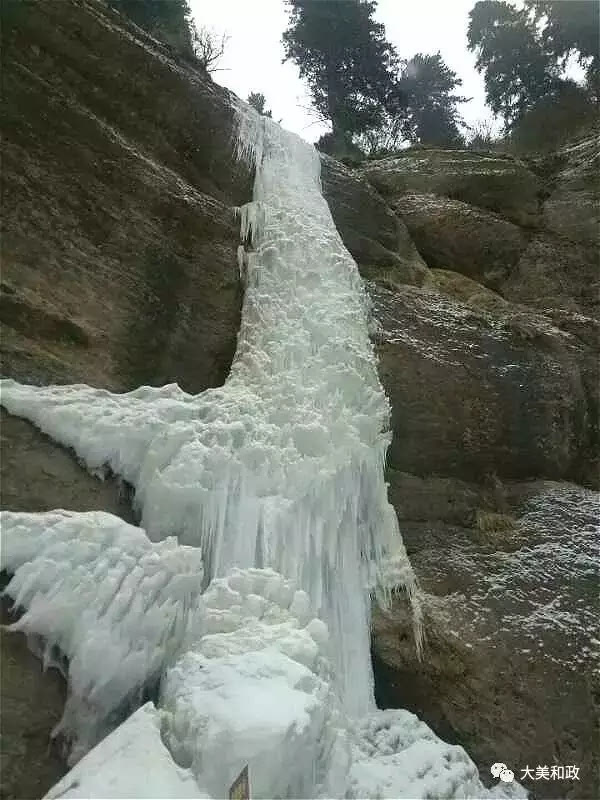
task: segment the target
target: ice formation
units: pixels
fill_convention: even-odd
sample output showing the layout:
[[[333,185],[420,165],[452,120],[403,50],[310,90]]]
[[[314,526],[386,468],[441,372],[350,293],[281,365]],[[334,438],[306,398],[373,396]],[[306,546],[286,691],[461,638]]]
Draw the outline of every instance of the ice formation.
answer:
[[[49,800],[77,798],[98,798],[117,800],[137,798],[141,800],[160,799],[186,800],[191,797],[200,800],[208,800],[209,795],[201,791],[191,772],[180,767],[174,762],[160,735],[161,717],[153,703],[148,702],[136,711],[119,727],[79,761],[71,771],[55,785],[45,797]]]
[[[365,587],[381,585],[383,563],[397,567],[385,581],[404,585],[414,597],[415,582],[388,498],[383,469],[387,446],[389,406],[378,378],[375,359],[367,328],[367,298],[355,263],[344,246],[320,190],[320,164],[316,149],[266,118],[240,106],[239,153],[257,165],[253,202],[241,209],[242,240],[252,246],[245,259],[247,283],[236,355],[226,385],[193,397],[174,385],[157,388],[145,387],[121,395],[80,385],[38,388],[3,381],[2,402],[8,411],[28,418],[56,440],[73,448],[92,470],[110,469],[134,485],[144,528],[155,541],[174,533],[180,542],[201,547],[208,578],[226,574],[230,567],[270,566],[295,581],[309,593],[314,609],[330,627],[337,677],[347,711],[358,716],[374,708],[369,650],[369,597]],[[421,620],[415,602],[416,628]]]
[[[44,634],[50,643],[57,642],[69,656],[70,702],[88,739],[77,744],[82,753],[94,732],[101,735],[111,726],[102,713],[116,723],[114,705],[137,689],[154,671],[157,657],[164,673],[154,702],[146,703],[88,752],[52,790],[47,797],[222,798],[242,768],[248,765],[252,797],[336,797],[453,798],[524,797],[516,784],[495,796],[480,784],[476,767],[461,747],[446,745],[423,723],[406,711],[376,712],[350,724],[341,705],[328,656],[328,630],[322,621],[312,616],[308,595],[271,569],[232,569],[227,577],[214,579],[200,596],[202,569],[196,549],[152,544],[143,532],[107,514],[54,512],[31,514],[2,512],[3,566],[14,573],[8,592],[29,609],[17,624],[21,630]]]
[[[476,767],[462,747],[444,743],[421,721],[408,711],[387,710],[378,712],[360,721],[353,745],[353,755],[346,798],[418,798],[422,800],[445,798],[527,797],[518,783],[506,790],[499,786],[490,792],[482,786]]]
[[[247,764],[252,782],[252,797],[314,797],[339,791],[344,784],[350,758],[344,718],[333,683],[327,654],[328,632],[323,622],[310,616],[308,597],[272,570],[234,570],[227,578],[213,580],[206,593],[206,634],[190,648],[168,672],[161,688],[160,707],[164,710],[165,728],[164,738],[176,762],[190,768],[201,787],[217,798]]]
[[[59,730],[73,743],[72,760],[76,760],[113,727],[119,716],[139,703],[144,687],[157,681],[199,621],[203,572],[201,556],[198,548],[179,546],[173,537],[152,544],[143,531],[103,512],[77,513],[59,511],[40,514],[1,512],[2,541],[0,568],[14,574],[6,590],[17,606],[28,610],[12,627],[26,634],[43,637],[46,663],[50,661],[55,647],[69,659],[69,695]]]
[[[31,387],[4,380],[1,403],[12,413],[26,417],[59,442],[72,447],[92,471],[112,470],[134,486],[143,530],[103,513],[2,514],[4,567],[14,573],[7,590],[26,611],[15,627],[42,637],[69,658],[69,698],[62,727],[78,737],[79,754],[107,730],[116,726],[51,792],[50,797],[222,797],[242,767],[249,764],[252,797],[411,797],[490,798],[463,749],[446,745],[407,712],[375,712],[369,651],[369,590],[401,584],[413,599],[417,635],[421,624],[415,582],[387,496],[383,473],[389,412],[368,335],[368,304],[356,266],[341,241],[320,190],[319,159],[312,147],[241,105],[238,150],[256,166],[254,201],[240,210],[244,251],[238,258],[246,289],[237,353],[225,386],[192,397],[175,385],[117,394],[84,386]],[[154,681],[156,697],[118,725]],[[512,786],[506,796],[520,796]]]

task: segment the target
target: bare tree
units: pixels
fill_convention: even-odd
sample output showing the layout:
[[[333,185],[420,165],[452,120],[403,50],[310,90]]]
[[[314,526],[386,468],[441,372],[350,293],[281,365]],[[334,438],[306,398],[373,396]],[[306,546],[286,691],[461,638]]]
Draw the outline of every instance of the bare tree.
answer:
[[[195,55],[198,62],[207,72],[211,73],[219,70],[218,64],[224,53],[230,37],[227,33],[219,34],[213,29],[202,26],[193,30],[193,43]]]

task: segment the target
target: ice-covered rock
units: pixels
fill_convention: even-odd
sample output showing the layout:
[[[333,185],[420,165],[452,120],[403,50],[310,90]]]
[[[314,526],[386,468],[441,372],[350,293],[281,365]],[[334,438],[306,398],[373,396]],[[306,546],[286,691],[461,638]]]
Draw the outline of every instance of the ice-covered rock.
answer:
[[[167,712],[168,726],[166,741],[177,762],[188,766],[214,797],[225,796],[227,790],[246,764],[252,777],[252,797],[313,797],[317,786],[325,781],[330,750],[335,744],[335,728],[329,724],[331,715],[336,713],[336,702],[332,701],[330,684],[302,664],[286,655],[277,647],[267,647],[261,650],[210,658],[196,652],[189,652],[167,673],[160,704]]]
[[[181,654],[162,679],[158,708],[149,702],[94,748],[52,791],[49,797],[138,797],[142,796],[223,797],[243,769],[247,766],[252,798],[288,797],[457,798],[525,797],[517,784],[488,791],[479,780],[476,767],[462,748],[444,743],[414,715],[404,711],[376,712],[357,722],[345,716],[327,658],[329,642],[325,626],[317,619],[308,620],[302,592],[271,570],[234,570],[227,578],[215,579],[204,594],[201,621],[183,644]],[[139,765],[146,759],[151,759],[150,777]],[[153,780],[154,794],[148,794],[148,781]]]
[[[104,512],[77,513],[60,511],[36,514],[0,512],[2,535],[0,567],[14,574],[5,591],[25,612],[11,628],[43,639],[46,663],[52,660],[54,648],[69,659],[69,696],[59,730],[69,738],[75,738],[71,759],[76,760],[140,700],[144,687],[157,681],[202,620],[203,564],[198,548],[179,546],[173,537],[153,544],[142,530]]]
[[[168,671],[161,688],[160,707],[164,710],[165,740],[177,763],[189,766],[200,784],[216,797],[223,796],[245,765],[250,768],[252,797],[315,797],[324,788],[340,782],[340,764],[346,772],[350,757],[345,734],[346,722],[331,674],[327,629],[318,619],[310,619],[308,597],[272,570],[234,570],[227,578],[214,580],[205,593],[206,632]],[[273,757],[279,766],[273,770]]]
[[[428,727],[406,712],[374,713],[369,644],[369,590],[377,588],[384,603],[391,585],[402,584],[415,602],[415,628],[420,631],[416,585],[387,496],[383,474],[389,413],[368,335],[368,302],[355,265],[342,243],[320,190],[318,157],[314,149],[265,118],[240,107],[239,152],[256,165],[255,201],[241,210],[246,294],[236,357],[225,386],[193,397],[176,386],[144,387],[123,396],[83,386],[35,388],[4,381],[2,403],[76,451],[92,471],[109,468],[134,486],[146,533],[106,514],[6,514],[6,567],[15,573],[7,591],[27,610],[17,627],[54,643],[70,658],[70,723],[87,747],[94,739],[85,728],[91,702],[104,712],[106,729],[117,723],[130,696],[153,680],[160,684],[157,707],[145,706],[99,744],[52,793],[84,792],[86,796],[146,796],[146,762],[150,759],[162,795],[223,797],[242,767],[249,766],[251,797],[489,797],[465,751],[440,741]],[[119,773],[130,773],[130,784],[118,782]]]
[[[160,715],[153,703],[148,702],[134,713],[119,727],[79,761],[75,767],[45,795],[45,800],[57,800],[61,798],[110,798],[116,800],[127,798],[156,798],[178,800],[185,798],[196,798],[201,800],[210,796],[200,790],[190,771],[183,769],[176,764],[160,738]]]
[[[462,747],[447,744],[437,737],[429,727],[408,711],[387,710],[377,712],[361,721],[355,732],[352,764],[349,775],[349,787],[346,798],[401,798],[427,800],[474,798],[526,798],[527,794],[518,783],[499,785],[490,791],[481,783],[476,766]]]

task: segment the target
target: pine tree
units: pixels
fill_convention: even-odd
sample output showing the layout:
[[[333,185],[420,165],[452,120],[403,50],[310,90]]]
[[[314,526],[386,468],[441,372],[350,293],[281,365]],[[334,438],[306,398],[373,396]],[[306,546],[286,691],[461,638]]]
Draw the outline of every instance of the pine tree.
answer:
[[[561,81],[559,65],[548,44],[540,35],[534,17],[527,8],[517,8],[510,3],[499,0],[479,0],[471,11],[468,33],[468,47],[477,53],[477,70],[484,72],[487,100],[493,112],[502,116],[509,128],[540,100],[560,90]]]
[[[455,147],[463,144],[464,140],[459,127],[463,122],[457,107],[459,103],[465,102],[469,99],[455,93],[455,89],[462,85],[462,80],[446,65],[439,52],[433,55],[417,54],[408,61],[397,84],[396,92],[398,93],[401,112],[405,119],[403,130],[405,136],[409,141],[424,144]]]
[[[331,123],[333,139],[348,142],[353,135],[374,127],[380,122],[393,85],[393,72],[397,62],[397,55],[392,45],[386,40],[384,27],[373,19],[377,3],[373,0],[286,0],[290,13],[289,26],[283,35],[286,60],[291,60],[298,65],[301,77],[307,80],[314,104],[321,117]]]
[[[585,68],[588,87],[595,96],[596,101],[600,101],[600,54],[599,50],[600,28],[600,4],[594,0],[571,0],[564,2],[553,0],[526,0],[527,7],[534,13],[536,22],[542,24],[541,37],[548,51],[558,59],[564,61],[572,54],[576,54],[579,62]]]
[[[404,63],[388,99],[387,107],[382,124],[367,131],[357,137],[357,144],[370,156],[381,156],[397,150],[406,142],[447,147],[464,146],[464,138],[460,129],[464,124],[458,109],[458,104],[469,100],[454,91],[462,84],[462,80],[446,65],[439,52],[432,55],[418,54]]]
[[[254,108],[258,113],[264,116],[271,118],[272,116],[272,111],[265,108],[266,104],[266,99],[264,94],[260,92],[251,92],[247,99],[248,104]]]

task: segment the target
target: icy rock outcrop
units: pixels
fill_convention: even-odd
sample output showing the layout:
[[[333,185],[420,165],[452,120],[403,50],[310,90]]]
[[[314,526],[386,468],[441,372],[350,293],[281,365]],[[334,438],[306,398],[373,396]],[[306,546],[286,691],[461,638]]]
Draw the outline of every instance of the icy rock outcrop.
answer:
[[[147,703],[95,746],[49,793],[48,797],[222,797],[245,765],[249,768],[252,797],[354,797],[485,798],[494,796],[478,781],[476,768],[462,748],[446,744],[409,712],[377,712],[357,723],[343,713],[327,657],[329,641],[326,625],[311,616],[308,596],[272,570],[234,570],[225,578],[215,579],[192,610],[193,618],[162,681],[158,705]],[[6,563],[16,570],[13,582],[24,586],[34,564],[50,576],[49,563],[65,552],[56,548],[56,528],[65,523],[64,511],[38,515],[4,515],[3,522],[19,517],[11,532],[22,535],[20,551],[7,536],[9,555]],[[82,596],[76,583],[62,585],[59,594],[64,608],[74,608]],[[78,653],[93,649],[97,632],[93,627],[77,627]],[[105,640],[103,663],[117,664],[121,650]],[[78,528],[86,539],[82,523],[95,515],[65,515],[72,531]],[[48,543],[28,535],[27,529],[41,526],[45,519]],[[27,629],[36,632],[43,630],[43,619],[33,613]],[[111,519],[115,530],[123,522],[97,514],[106,527]],[[522,797],[516,786],[498,797]],[[61,537],[77,548],[75,538]],[[127,531],[119,536],[126,545]],[[96,569],[96,581],[103,577]],[[111,584],[110,573],[103,576]]]
[[[152,798],[175,800],[194,798],[201,800],[210,797],[200,790],[191,772],[181,768],[175,763],[161,739],[160,730],[161,721],[160,715],[153,703],[149,702],[140,708],[112,733],[80,760],[74,768],[47,793],[44,800],[57,800],[61,798],[101,798],[119,800],[123,798],[145,800]]]
[[[253,797],[315,797],[326,787],[338,789],[349,766],[350,755],[344,729],[346,724],[331,678],[331,668],[327,659],[328,639],[326,626],[319,620],[310,618],[307,596],[271,570],[235,570],[228,578],[214,580],[206,593],[206,634],[169,670],[162,685],[160,706],[164,711],[166,728],[165,740],[177,763],[189,766],[199,782],[213,797],[222,796],[246,764],[250,769]],[[273,768],[274,756],[278,766]]]
[[[329,626],[336,677],[348,712],[358,716],[374,709],[369,649],[370,589],[383,584],[402,584],[414,599],[417,587],[387,495],[383,468],[389,440],[389,406],[377,375],[376,363],[368,332],[368,302],[355,262],[343,245],[321,192],[319,156],[313,147],[247,107],[239,105],[239,155],[256,165],[254,201],[241,210],[242,240],[250,246],[245,258],[246,288],[237,351],[226,385],[193,397],[174,385],[159,388],[143,387],[123,396],[81,385],[37,388],[3,381],[1,402],[10,412],[28,418],[56,440],[73,448],[92,470],[110,469],[134,485],[144,527],[154,541],[175,533],[181,542],[201,548],[208,578],[226,575],[231,567],[271,567],[291,579],[308,593],[314,610]],[[419,610],[415,600],[415,628],[420,636]]]
[[[0,514],[2,537],[0,568],[14,574],[5,591],[25,612],[11,629],[43,638],[46,664],[52,660],[54,648],[69,659],[69,695],[58,731],[74,741],[71,756],[73,762],[105,735],[132,704],[138,704],[145,686],[157,680],[201,621],[203,566],[198,548],[179,546],[173,537],[152,544],[144,531],[104,512],[78,513],[59,511],[37,514],[4,512]]]
[[[425,800],[437,800],[441,798],[526,798],[527,794],[518,783],[500,785],[491,790],[486,789],[480,781],[477,768],[462,747],[447,744],[438,738],[428,726],[408,711],[387,710],[378,712],[361,720],[355,732],[347,798],[401,798]]]

